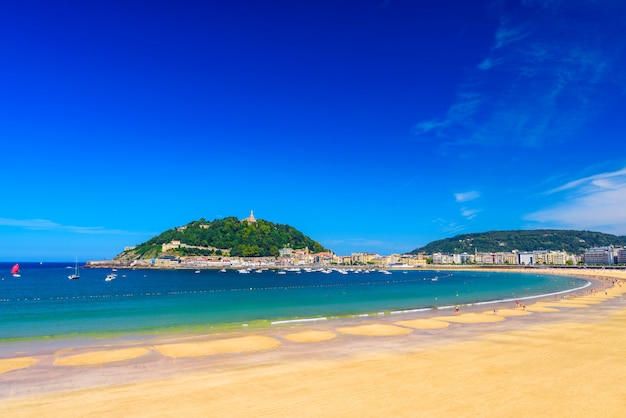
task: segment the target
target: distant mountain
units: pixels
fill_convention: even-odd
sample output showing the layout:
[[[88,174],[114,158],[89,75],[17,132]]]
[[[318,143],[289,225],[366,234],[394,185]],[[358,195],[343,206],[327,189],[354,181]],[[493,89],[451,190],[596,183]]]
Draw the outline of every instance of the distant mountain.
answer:
[[[289,225],[278,224],[262,220],[257,220],[252,216],[241,221],[235,217],[228,217],[210,222],[203,219],[191,222],[183,226],[170,229],[131,249],[124,251],[116,256],[115,260],[130,260],[155,258],[161,255],[190,256],[226,255],[237,256],[279,256],[279,250],[286,247],[297,249],[307,248],[313,252],[327,251],[323,246]],[[168,244],[174,241],[179,241],[182,246],[166,246],[168,251],[162,252],[162,244]]]
[[[597,232],[587,231],[539,229],[541,230],[516,230],[494,231],[458,235],[450,238],[434,241],[425,246],[413,250],[411,254],[425,253],[430,254],[439,252],[448,253],[500,252],[509,252],[513,250],[525,251],[540,250],[560,250],[575,254],[584,252],[587,248],[613,245],[614,246],[626,246],[626,236],[619,236]]]

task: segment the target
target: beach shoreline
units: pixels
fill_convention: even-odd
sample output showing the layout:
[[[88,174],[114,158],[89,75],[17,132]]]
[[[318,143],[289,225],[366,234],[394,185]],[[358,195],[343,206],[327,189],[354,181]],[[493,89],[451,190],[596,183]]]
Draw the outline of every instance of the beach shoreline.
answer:
[[[137,408],[132,415],[147,416],[184,412],[203,416],[209,411],[221,411],[224,416],[254,415],[259,411],[271,416],[302,416],[277,406],[307,403],[306,391],[317,390],[311,398],[328,405],[338,402],[336,395],[321,387],[321,377],[330,375],[328,384],[341,384],[345,379],[357,385],[367,374],[391,395],[400,397],[395,407],[398,416],[412,415],[404,407],[413,405],[412,400],[405,397],[410,388],[419,389],[423,383],[402,380],[403,364],[409,359],[439,357],[441,352],[458,352],[461,347],[478,346],[466,352],[462,350],[462,356],[492,349],[493,340],[503,339],[517,347],[548,339],[557,344],[567,336],[560,328],[580,329],[605,339],[595,347],[589,347],[589,356],[602,354],[607,344],[612,344],[611,352],[625,348],[625,338],[602,331],[602,327],[612,328],[626,316],[625,289],[626,275],[625,271],[541,269],[541,273],[574,275],[592,281],[592,285],[574,295],[564,295],[523,302],[509,300],[498,304],[463,306],[459,312],[436,310],[318,321],[277,324],[266,328],[202,334],[144,336],[101,340],[69,341],[15,343],[13,355],[2,354],[0,366],[0,407],[19,416],[40,413],[46,405],[64,416],[98,414],[108,416],[131,405]],[[188,392],[198,394],[196,385],[209,380],[211,390],[229,393],[239,384],[246,388],[246,396],[257,400],[255,405],[243,401],[244,409],[235,409],[241,393],[203,403],[164,406],[156,410],[146,399],[178,393],[183,399]],[[437,369],[458,385],[469,384],[462,377],[448,374],[463,371],[462,363],[456,364],[457,370],[437,359],[412,372],[426,374],[436,381],[444,377],[435,374]],[[256,382],[261,389],[265,388],[268,380],[300,388],[285,395],[282,384],[276,399],[256,393],[247,382]],[[334,406],[349,415],[369,416],[386,411],[377,403],[364,408],[344,404]],[[525,354],[516,352],[507,358],[506,351],[493,356],[503,356],[503,363],[519,357],[520,364],[509,373],[522,373],[529,385],[533,382],[522,366]],[[61,403],[74,399],[85,399],[86,406],[67,409]],[[379,375],[386,370],[394,370],[400,380],[392,383]],[[482,376],[474,358],[467,366],[478,376],[490,380],[494,375]],[[453,406],[432,408],[433,414],[455,412]],[[297,373],[316,377],[309,386]],[[334,416],[323,408],[310,416]],[[530,340],[520,334],[543,334]],[[559,354],[541,346],[547,353],[559,359]],[[494,365],[479,356],[486,369]],[[518,401],[516,410],[522,411],[527,407]],[[378,369],[373,365],[385,363],[387,369]],[[581,359],[560,358],[567,363]],[[335,370],[343,370],[345,377],[338,376]],[[604,389],[617,396],[616,389]],[[613,371],[602,369],[604,373],[612,376]]]

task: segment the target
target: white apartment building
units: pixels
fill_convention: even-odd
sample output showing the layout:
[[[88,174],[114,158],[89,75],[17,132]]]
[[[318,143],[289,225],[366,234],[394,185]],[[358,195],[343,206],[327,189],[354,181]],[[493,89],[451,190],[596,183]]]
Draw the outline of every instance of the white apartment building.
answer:
[[[613,247],[593,247],[586,250],[584,254],[584,262],[589,265],[600,264],[614,264],[615,256],[615,252]]]
[[[518,255],[518,264],[523,265],[534,265],[535,263],[535,256],[533,252],[520,252]]]
[[[453,260],[454,264],[470,264],[472,259],[471,255],[465,252],[464,253],[458,254],[453,254]]]
[[[452,255],[439,253],[433,253],[432,256],[432,263],[435,264],[451,264],[455,261]]]

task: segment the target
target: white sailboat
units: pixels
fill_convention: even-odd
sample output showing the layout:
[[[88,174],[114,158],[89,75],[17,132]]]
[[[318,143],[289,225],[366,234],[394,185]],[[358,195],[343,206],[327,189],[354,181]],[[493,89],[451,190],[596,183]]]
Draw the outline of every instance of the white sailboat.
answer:
[[[68,276],[68,279],[73,280],[79,279],[80,277],[78,270],[77,258],[76,257],[75,268],[74,274]]]

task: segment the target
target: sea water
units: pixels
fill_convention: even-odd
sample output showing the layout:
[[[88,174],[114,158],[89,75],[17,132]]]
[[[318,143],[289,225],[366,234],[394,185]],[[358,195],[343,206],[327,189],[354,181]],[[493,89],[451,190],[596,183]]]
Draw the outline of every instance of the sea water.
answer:
[[[203,270],[199,273],[189,270],[119,269],[115,280],[104,281],[110,269],[80,269],[80,280],[69,280],[68,276],[74,273],[74,263],[26,263],[21,265],[21,277],[17,278],[10,274],[11,263],[0,263],[0,342],[28,339],[179,332],[262,326],[289,321],[307,321],[346,316],[388,314],[399,311],[429,309],[509,299],[513,300],[561,292],[587,285],[585,280],[570,277],[537,274],[473,271],[395,270],[388,274],[377,271],[342,274],[336,271],[327,274],[318,271],[277,274],[277,270],[239,274],[236,269],[223,273],[216,270]]]

